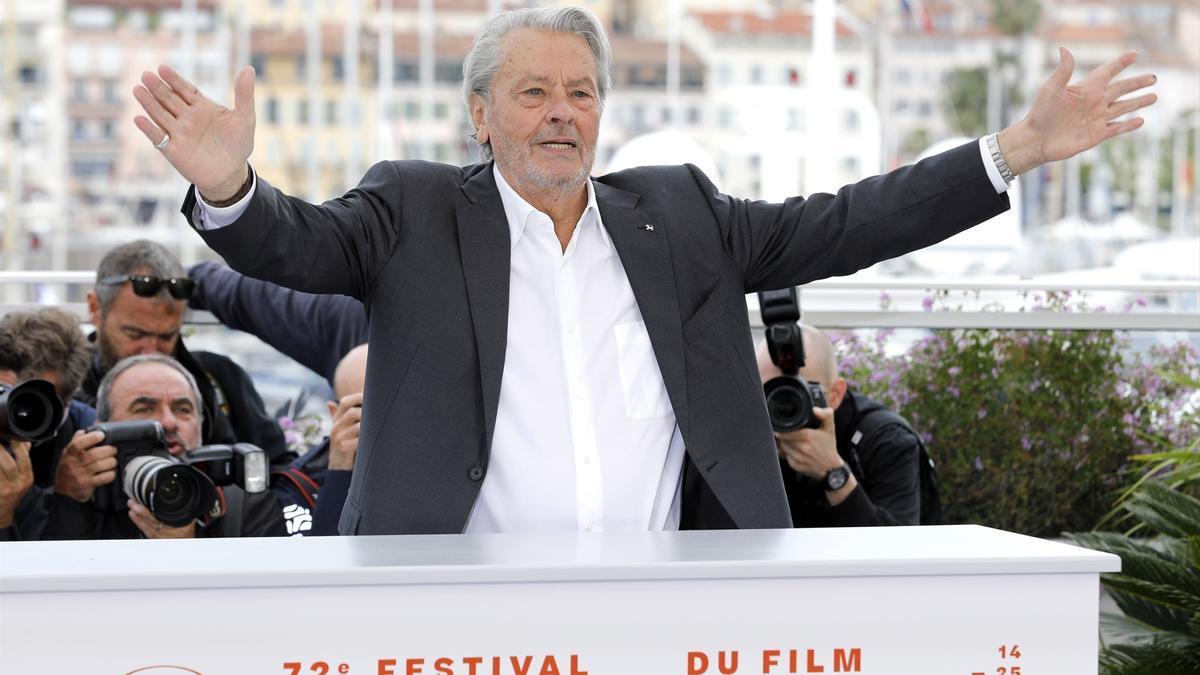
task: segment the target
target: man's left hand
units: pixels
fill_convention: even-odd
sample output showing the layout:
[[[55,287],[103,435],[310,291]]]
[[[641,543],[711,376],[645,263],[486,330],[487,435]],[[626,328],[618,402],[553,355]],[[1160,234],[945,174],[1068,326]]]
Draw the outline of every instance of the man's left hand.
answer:
[[[1120,117],[1149,106],[1158,99],[1154,93],[1122,98],[1156,83],[1156,75],[1148,74],[1114,81],[1115,77],[1136,60],[1137,52],[1129,51],[1096,68],[1076,84],[1069,84],[1075,66],[1074,57],[1068,49],[1060,47],[1060,64],[1039,91],[1027,117],[999,133],[998,144],[1012,172],[1019,175],[1048,162],[1066,159],[1091,148],[1112,137],[1140,128],[1145,123],[1143,118],[1135,117],[1118,121]]]
[[[131,499],[127,503],[129,510],[129,517],[147,539],[178,539],[195,537],[195,522],[189,523],[181,527],[170,527],[157,520],[146,507]]]

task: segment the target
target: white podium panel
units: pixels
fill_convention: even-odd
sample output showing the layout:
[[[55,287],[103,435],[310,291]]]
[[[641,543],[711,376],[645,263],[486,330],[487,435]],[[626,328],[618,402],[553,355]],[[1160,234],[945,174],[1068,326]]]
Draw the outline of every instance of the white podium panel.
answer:
[[[0,673],[455,675],[771,675],[854,673],[870,675],[1096,675],[1099,573],[1120,569],[1115,556],[975,526],[938,527],[654,533],[257,539],[188,541],[42,542],[0,544]]]

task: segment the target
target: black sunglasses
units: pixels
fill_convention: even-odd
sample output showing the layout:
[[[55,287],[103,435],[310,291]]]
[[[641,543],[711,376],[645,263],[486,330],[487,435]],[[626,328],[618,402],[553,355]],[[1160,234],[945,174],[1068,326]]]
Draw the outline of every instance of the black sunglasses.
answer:
[[[191,297],[195,289],[196,281],[187,277],[179,278],[160,278],[144,275],[116,275],[99,280],[97,284],[106,285],[120,285],[129,281],[135,294],[142,297],[154,297],[165,287],[169,294],[177,300],[186,300]]]

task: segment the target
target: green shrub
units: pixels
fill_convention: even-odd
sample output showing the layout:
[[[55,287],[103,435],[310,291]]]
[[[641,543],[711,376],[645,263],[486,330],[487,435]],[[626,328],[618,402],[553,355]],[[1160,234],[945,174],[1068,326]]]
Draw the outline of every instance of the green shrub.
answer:
[[[1129,456],[1150,450],[1157,435],[1181,442],[1200,434],[1194,425],[1183,424],[1191,392],[1175,386],[1158,374],[1164,362],[1184,372],[1197,372],[1197,354],[1186,345],[1129,356],[1128,339],[1110,331],[1026,331],[967,329],[936,331],[899,356],[888,356],[884,349],[889,334],[882,330],[871,339],[852,337],[838,344],[842,373],[853,387],[902,413],[923,436],[939,472],[946,523],[976,523],[1042,537],[1058,536],[1062,531],[1091,529],[1109,509]],[[1068,311],[1066,294],[1050,294],[1045,310]]]

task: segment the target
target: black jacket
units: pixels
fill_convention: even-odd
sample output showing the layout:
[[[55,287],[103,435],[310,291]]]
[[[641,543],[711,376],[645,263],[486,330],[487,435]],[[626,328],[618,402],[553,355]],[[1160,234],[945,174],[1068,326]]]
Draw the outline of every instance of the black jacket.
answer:
[[[243,275],[219,263],[204,262],[190,268],[187,275],[199,283],[189,303],[190,308],[210,311],[223,325],[254,335],[280,352],[312,370],[332,384],[337,365],[349,350],[368,341],[368,322],[363,303],[344,295],[303,293]]]
[[[854,436],[868,416],[886,410],[881,404],[861,394],[849,390],[835,413],[835,422],[838,452],[850,467],[859,484],[845,500],[834,508],[829,505],[820,482],[797,474],[781,459],[781,467],[793,522],[796,527],[918,525],[920,513],[920,492],[919,477],[920,441],[909,427],[898,424],[888,424],[853,444]]]
[[[46,540],[72,540],[139,539],[144,537],[125,510],[113,511],[97,509],[92,502],[82,503],[62,495],[49,495],[48,500],[48,521],[42,538]],[[284,536],[286,532],[280,506],[273,494],[269,490],[258,494],[244,494],[240,537]],[[206,526],[197,526],[196,538],[207,538],[228,536],[225,532],[225,517],[218,517]],[[227,493],[241,488],[228,486],[221,489]]]
[[[206,445],[242,442],[253,444],[264,450],[273,465],[290,462],[296,456],[287,448],[283,433],[278,424],[266,411],[262,400],[249,376],[241,367],[225,356],[203,351],[189,352],[180,338],[172,355],[195,379],[201,395],[204,411],[202,443]],[[99,384],[107,371],[101,365],[98,349],[94,349],[92,365],[75,397],[94,407]]]

